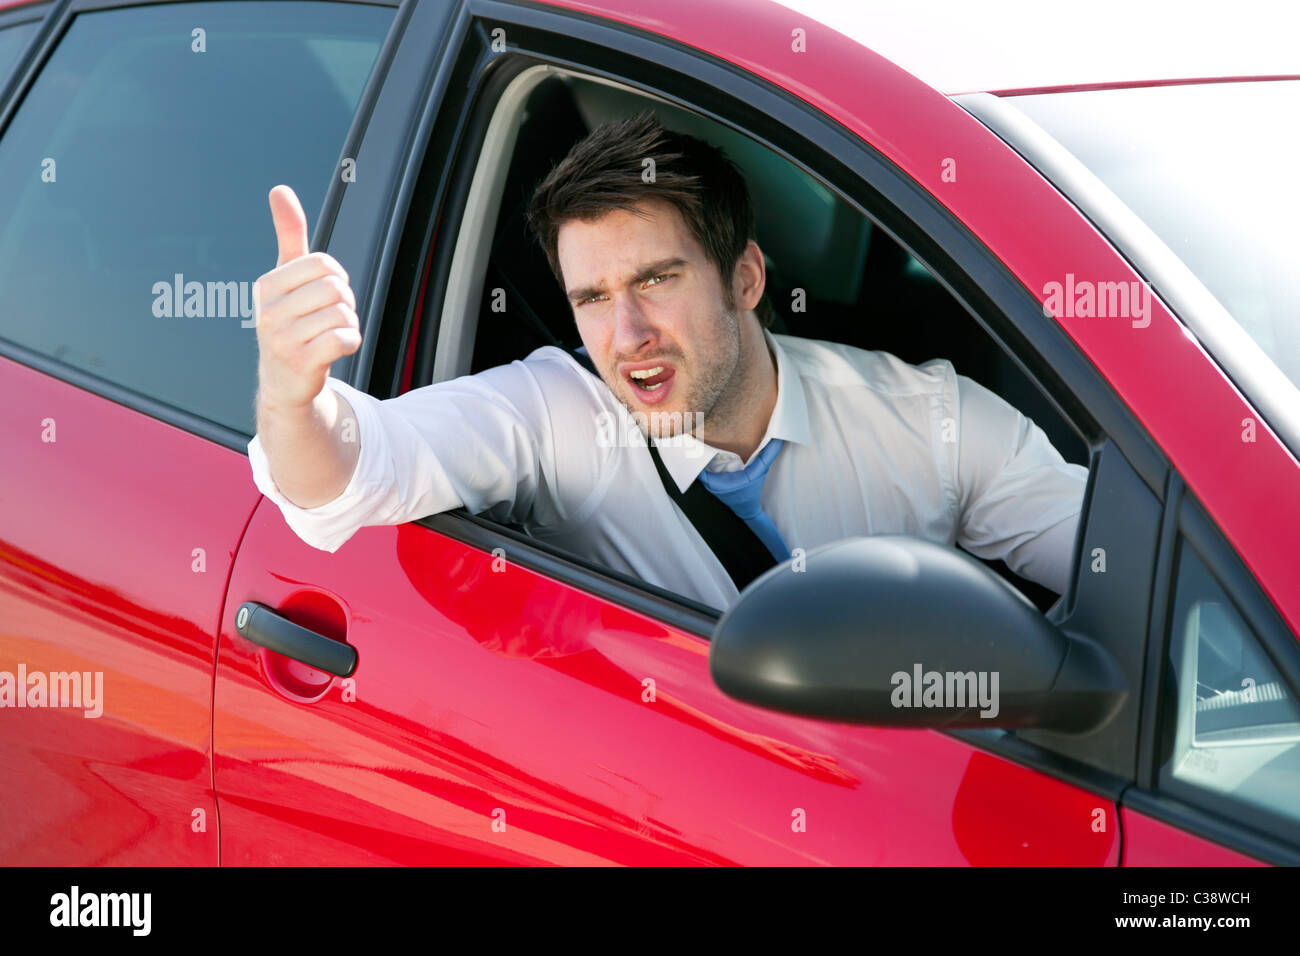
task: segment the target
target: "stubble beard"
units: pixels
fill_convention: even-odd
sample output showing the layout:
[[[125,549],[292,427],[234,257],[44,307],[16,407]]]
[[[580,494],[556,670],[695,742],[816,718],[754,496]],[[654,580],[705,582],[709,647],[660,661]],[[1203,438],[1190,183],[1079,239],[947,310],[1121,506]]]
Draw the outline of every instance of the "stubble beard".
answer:
[[[685,433],[699,437],[699,429],[707,420],[709,429],[715,433],[724,432],[740,410],[739,396],[735,392],[735,374],[740,361],[740,312],[721,303],[718,321],[714,327],[719,331],[701,350],[699,367],[689,392],[672,410],[645,409],[636,407],[624,389],[633,388],[620,380],[620,388],[616,395],[631,414],[645,437],[661,440]]]

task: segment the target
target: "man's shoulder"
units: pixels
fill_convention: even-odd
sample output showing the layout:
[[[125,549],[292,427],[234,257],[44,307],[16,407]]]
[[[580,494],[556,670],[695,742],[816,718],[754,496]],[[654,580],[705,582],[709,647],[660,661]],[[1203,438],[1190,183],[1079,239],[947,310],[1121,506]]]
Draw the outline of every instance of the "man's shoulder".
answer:
[[[486,403],[513,408],[538,423],[548,418],[554,423],[582,421],[614,408],[619,403],[603,381],[583,368],[571,354],[556,346],[542,346],[523,358],[413,389],[391,400],[397,409],[410,409],[412,414],[425,414],[440,403]]]
[[[537,386],[547,395],[582,397],[603,404],[614,397],[601,379],[582,366],[572,353],[556,346],[548,345],[537,348],[523,358],[487,368],[450,381],[467,383],[476,382],[489,386],[507,387],[512,383],[523,381]]]
[[[546,370],[579,380],[584,376],[591,377],[591,373],[584,369],[572,352],[554,345],[545,345],[535,349],[523,358],[497,367],[502,368],[522,366],[532,371]]]
[[[772,334],[785,355],[791,359],[801,378],[807,381],[831,387],[866,387],[884,394],[899,396],[940,392],[954,384],[955,372],[950,361],[938,357],[915,366],[888,352],[864,349],[841,343],[784,335]]]

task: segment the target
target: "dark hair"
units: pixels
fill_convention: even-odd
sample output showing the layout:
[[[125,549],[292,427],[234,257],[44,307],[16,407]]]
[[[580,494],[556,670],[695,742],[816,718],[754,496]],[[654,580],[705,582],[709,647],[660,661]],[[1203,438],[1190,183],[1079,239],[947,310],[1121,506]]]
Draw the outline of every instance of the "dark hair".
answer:
[[[633,211],[637,203],[655,198],[676,206],[689,230],[721,275],[728,309],[736,307],[730,287],[738,260],[755,232],[754,214],[744,177],[720,149],[696,137],[666,130],[650,110],[631,117],[601,125],[576,144],[537,186],[528,207],[527,218],[558,281],[564,282],[558,260],[558,231],[566,221],[596,219],[615,209]],[[765,294],[754,310],[763,328],[770,327],[774,315]]]

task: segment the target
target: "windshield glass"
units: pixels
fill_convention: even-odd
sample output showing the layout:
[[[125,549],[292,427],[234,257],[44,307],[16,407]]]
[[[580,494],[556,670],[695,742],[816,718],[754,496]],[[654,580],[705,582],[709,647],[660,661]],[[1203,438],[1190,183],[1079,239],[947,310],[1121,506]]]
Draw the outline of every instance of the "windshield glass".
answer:
[[[1164,241],[1293,383],[1300,387],[1300,167],[1300,81],[1215,83],[1015,96],[1009,100],[1076,156]]]

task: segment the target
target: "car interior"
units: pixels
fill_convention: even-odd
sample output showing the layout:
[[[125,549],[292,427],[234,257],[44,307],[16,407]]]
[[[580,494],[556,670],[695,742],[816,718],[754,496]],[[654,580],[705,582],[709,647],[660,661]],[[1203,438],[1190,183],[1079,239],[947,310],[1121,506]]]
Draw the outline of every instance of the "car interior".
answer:
[[[546,67],[514,80],[520,90],[501,99],[476,171],[474,184],[488,183],[491,196],[469,199],[462,236],[469,230],[491,239],[490,248],[458,250],[451,269],[466,317],[461,324],[445,322],[457,314],[454,289],[449,289],[438,352],[460,357],[434,374],[436,378],[479,371],[520,358],[547,344],[571,350],[581,345],[570,307],[526,223],[525,210],[532,189],[576,142],[601,123],[651,108],[666,127],[700,137],[722,148],[745,175],[755,208],[757,240],[766,257],[768,298],[776,315],[771,331],[889,352],[914,365],[939,356],[950,359],[958,371],[996,392],[1041,426],[1066,460],[1087,466],[1089,453],[1083,440],[1001,348],[920,262],[844,198],[785,158],[740,133],[680,107],[630,89]],[[1046,611],[1057,595],[1014,574],[1001,562],[989,563]],[[504,289],[511,308],[493,310],[493,289]],[[495,229],[470,230],[476,214],[495,221]],[[793,311],[791,291],[804,289],[804,309]],[[463,290],[482,290],[476,302]],[[448,351],[447,334],[460,334]]]

